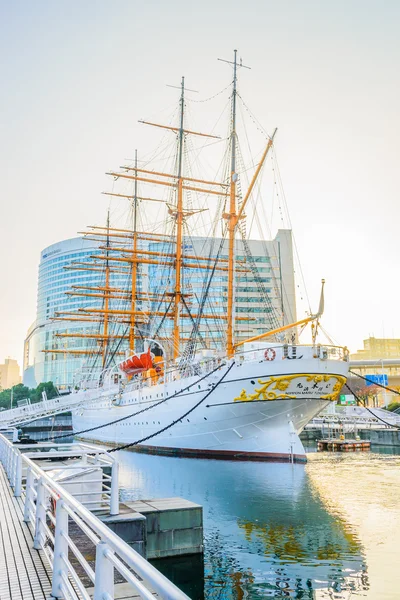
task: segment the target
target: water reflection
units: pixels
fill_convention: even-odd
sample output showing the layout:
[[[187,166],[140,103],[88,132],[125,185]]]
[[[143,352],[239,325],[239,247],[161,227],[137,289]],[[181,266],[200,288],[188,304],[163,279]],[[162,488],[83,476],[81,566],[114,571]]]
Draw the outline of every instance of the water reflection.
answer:
[[[347,455],[316,454],[311,457],[306,469],[311,486],[322,500],[329,513],[346,524],[345,531],[356,533],[362,545],[365,562],[368,566],[368,577],[363,577],[363,591],[368,590],[364,595],[360,590],[353,596],[384,600],[393,600],[400,597],[398,581],[398,541],[400,530],[400,505],[399,501],[400,485],[400,456],[386,453],[367,453]]]
[[[122,498],[128,500],[173,496],[181,496],[203,505],[205,540],[204,571],[204,598],[234,600],[245,598],[328,598],[347,599],[351,593],[367,591],[368,585],[362,547],[355,529],[348,526],[346,519],[336,511],[332,511],[325,496],[320,493],[318,478],[310,474],[310,466],[283,464],[253,463],[185,459],[151,456],[132,453],[120,453]],[[202,591],[186,582],[185,591],[195,600],[202,600]],[[168,574],[168,566],[162,569]]]

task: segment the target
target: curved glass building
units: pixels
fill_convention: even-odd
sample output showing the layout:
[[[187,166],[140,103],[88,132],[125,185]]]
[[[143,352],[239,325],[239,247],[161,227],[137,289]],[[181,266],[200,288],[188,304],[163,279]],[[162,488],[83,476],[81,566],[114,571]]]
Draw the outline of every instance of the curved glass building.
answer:
[[[95,297],[76,296],[65,294],[74,286],[87,286],[94,287],[104,285],[104,273],[102,269],[95,268],[93,254],[98,252],[99,243],[79,238],[72,238],[52,245],[44,249],[41,254],[39,269],[36,320],[29,329],[24,344],[24,352],[23,383],[30,387],[35,387],[42,381],[53,381],[61,390],[73,385],[74,376],[83,365],[86,358],[85,351],[99,344],[95,339],[67,337],[69,334],[100,333],[100,327],[98,323],[61,320],[53,321],[56,312],[74,312],[81,308],[99,305],[99,299]],[[109,284],[125,288],[128,275],[112,273]],[[76,350],[82,354],[72,354],[62,349]],[[45,351],[50,349],[58,351],[55,353]],[[80,269],[78,263],[85,263]],[[66,337],[60,337],[56,334],[62,334]]]

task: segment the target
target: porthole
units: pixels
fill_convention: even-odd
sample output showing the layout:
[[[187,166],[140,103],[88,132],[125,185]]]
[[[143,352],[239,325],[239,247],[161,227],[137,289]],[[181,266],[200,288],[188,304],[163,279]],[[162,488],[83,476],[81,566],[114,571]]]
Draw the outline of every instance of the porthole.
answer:
[[[251,384],[254,385],[255,385],[255,381],[253,380],[251,380]]]
[[[208,420],[207,419],[204,415],[204,420]]]

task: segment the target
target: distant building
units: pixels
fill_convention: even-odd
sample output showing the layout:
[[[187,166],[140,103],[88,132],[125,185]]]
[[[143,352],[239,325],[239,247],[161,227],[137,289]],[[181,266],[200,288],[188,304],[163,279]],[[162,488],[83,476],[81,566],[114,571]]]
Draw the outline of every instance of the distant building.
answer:
[[[40,382],[51,381],[61,389],[71,386],[76,372],[82,367],[86,357],[67,353],[47,353],[43,350],[73,348],[84,352],[93,345],[93,338],[59,338],[56,334],[98,332],[98,326],[79,322],[75,323],[67,321],[53,322],[56,311],[68,312],[97,304],[97,300],[89,297],[78,297],[67,295],[73,285],[98,286],[103,283],[103,274],[100,270],[79,268],[71,270],[67,268],[77,261],[87,263],[93,262],[92,256],[98,249],[99,243],[78,238],[72,238],[54,244],[42,250],[39,268],[36,320],[28,330],[24,346],[23,383],[29,387],[36,387]],[[126,276],[112,275],[110,285],[125,285]]]
[[[235,240],[235,260],[237,268],[234,291],[234,311],[237,318],[234,333],[236,341],[241,341],[296,320],[296,308],[292,237],[291,230],[281,229],[273,240],[247,240],[246,244],[241,240]],[[184,238],[183,249],[189,255],[195,257],[209,257],[211,261],[219,254],[221,270],[217,269],[209,284],[205,285],[205,281],[209,276],[205,275],[204,266],[193,258],[191,268],[183,268],[182,274],[183,286],[190,296],[189,305],[192,314],[200,313],[205,288],[208,287],[207,299],[204,306],[204,312],[210,316],[227,315],[228,273],[227,265],[228,253],[228,241],[220,238],[207,238],[192,236]],[[207,347],[225,348],[226,321],[209,318],[200,322],[199,331]],[[169,287],[171,291],[174,278],[174,267],[161,267],[157,265],[150,265],[148,269],[149,289],[154,293],[160,293]],[[193,329],[193,320],[183,310],[180,322],[182,338],[187,340]],[[173,322],[160,317],[159,321],[164,320],[163,330],[165,337],[172,338]],[[149,244],[149,249],[168,253],[170,249],[168,244],[156,242]],[[150,309],[157,311],[157,302]],[[155,327],[158,319],[154,319]]]
[[[0,390],[8,389],[15,385],[21,383],[20,368],[16,360],[10,358],[6,358],[4,364],[0,364]]]
[[[396,338],[380,338],[370,337],[363,341],[364,348],[351,355],[349,360],[374,360],[394,358],[400,358],[400,339]]]

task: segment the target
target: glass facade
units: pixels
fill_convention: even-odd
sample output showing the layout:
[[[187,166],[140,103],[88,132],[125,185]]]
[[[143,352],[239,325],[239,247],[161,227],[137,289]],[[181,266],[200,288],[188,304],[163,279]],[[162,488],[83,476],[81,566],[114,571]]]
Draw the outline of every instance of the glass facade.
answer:
[[[77,311],[84,308],[93,307],[101,309],[103,300],[98,297],[73,296],[66,293],[71,291],[72,286],[98,287],[104,285],[104,266],[95,266],[94,253],[99,253],[98,244],[74,237],[51,246],[42,251],[39,270],[36,320],[29,330],[25,341],[24,356],[24,384],[33,387],[44,381],[52,381],[62,389],[73,385],[74,376],[89,358],[85,354],[77,355],[65,352],[50,353],[45,350],[69,350],[73,349],[84,352],[99,346],[99,339],[93,338],[58,337],[58,334],[91,334],[98,335],[102,332],[99,323],[76,321],[53,321],[56,313]],[[130,281],[128,274],[110,273],[110,286],[120,287],[125,289]],[[89,291],[82,290],[82,293],[97,293]],[[79,269],[79,263],[86,264]]]
[[[234,295],[234,311],[236,315],[235,338],[239,341],[259,334],[289,322],[296,320],[295,290],[291,230],[279,230],[275,239],[270,241],[248,240],[246,245],[237,239],[235,262],[236,273]],[[223,350],[226,342],[226,323],[228,283],[228,243],[218,238],[184,237],[184,252],[182,276],[182,290],[186,304],[181,309],[180,325],[183,351],[194,330],[198,330],[197,339],[207,346]],[[167,266],[149,265],[149,290],[160,295],[172,294],[174,286],[174,267]],[[150,331],[156,331],[168,342],[172,336],[173,323],[171,319],[153,316]],[[149,246],[150,250],[170,254],[174,252],[174,246],[164,243],[153,242]],[[160,311],[160,306],[153,302],[152,312]],[[200,311],[206,316],[197,323],[196,319]],[[219,260],[215,261],[217,255]]]

